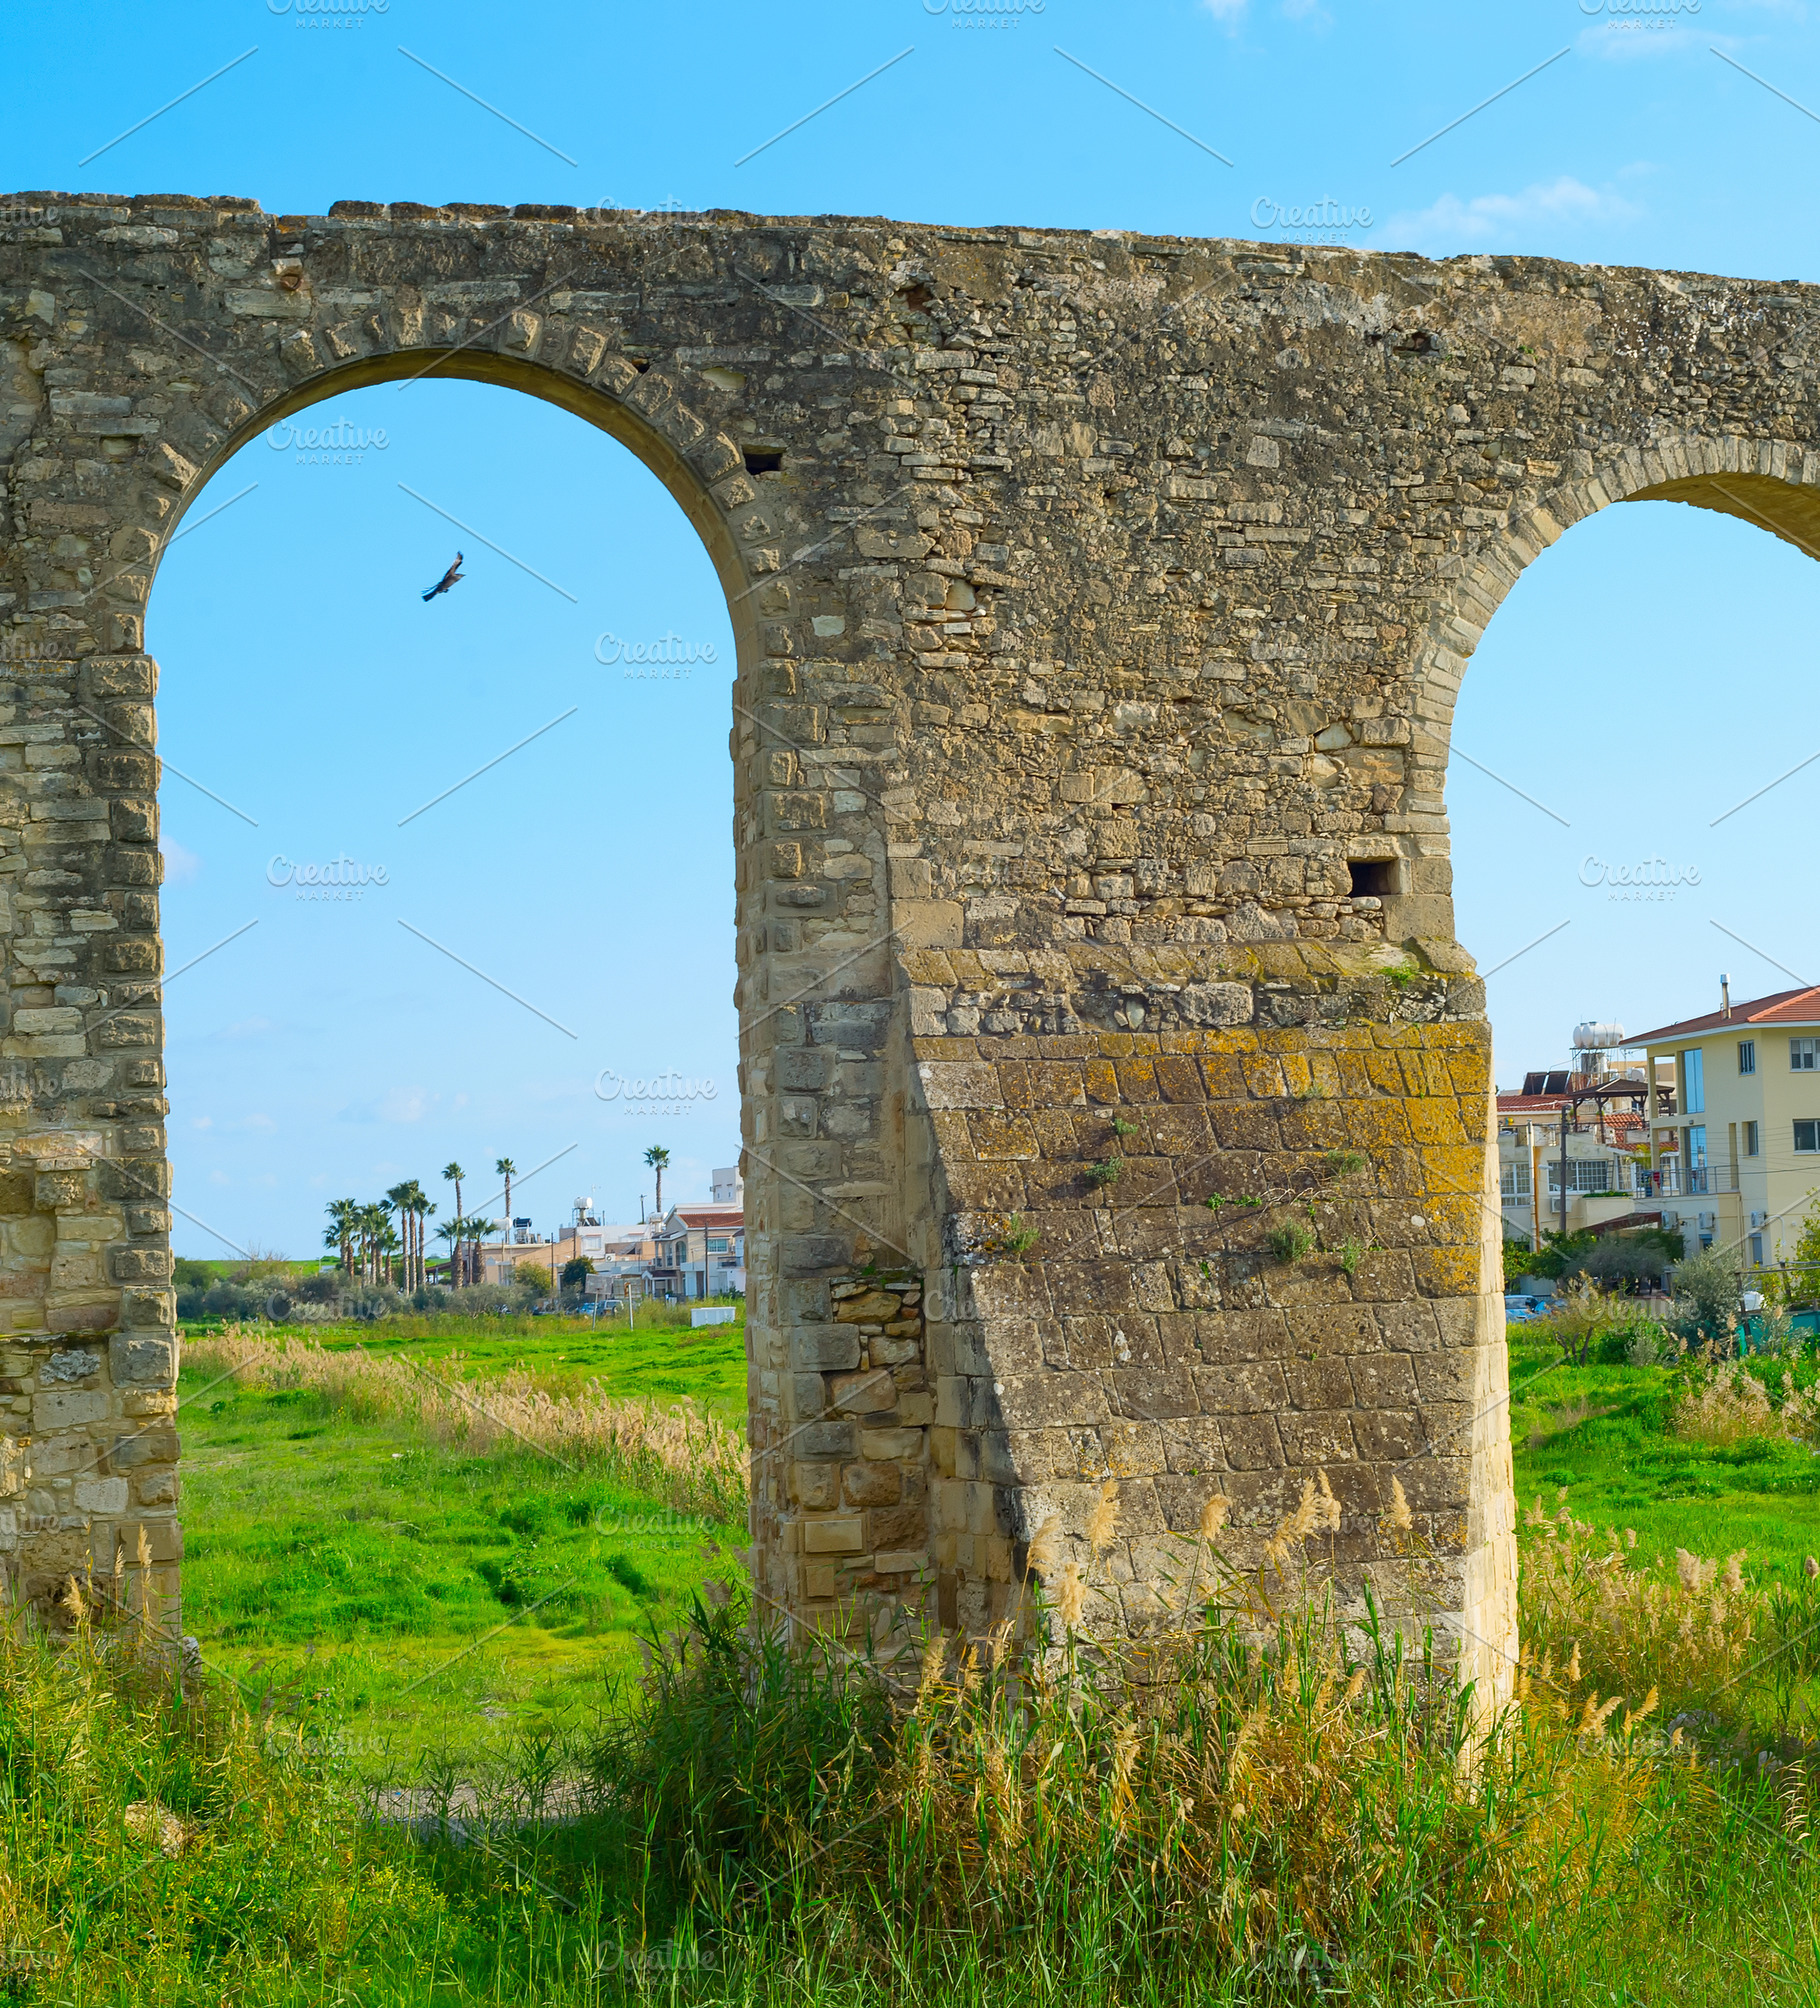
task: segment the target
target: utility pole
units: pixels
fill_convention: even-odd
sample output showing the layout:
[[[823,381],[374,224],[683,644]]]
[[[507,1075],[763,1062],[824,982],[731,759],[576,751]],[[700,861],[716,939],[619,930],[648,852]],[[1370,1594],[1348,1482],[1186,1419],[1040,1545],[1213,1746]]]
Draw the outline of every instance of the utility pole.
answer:
[[[1570,1112],[1576,1107],[1576,1102],[1571,1098],[1564,1102],[1561,1113],[1560,1158],[1560,1169],[1561,1221],[1560,1232],[1564,1241],[1567,1232],[1568,1212],[1568,1141]]]

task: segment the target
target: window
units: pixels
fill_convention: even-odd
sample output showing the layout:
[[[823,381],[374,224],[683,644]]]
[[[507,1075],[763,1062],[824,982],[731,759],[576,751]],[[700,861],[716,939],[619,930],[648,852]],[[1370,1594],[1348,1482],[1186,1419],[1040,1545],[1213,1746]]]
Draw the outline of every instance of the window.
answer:
[[[1742,1075],[1754,1074],[1756,1070],[1755,1040],[1744,1040],[1739,1042],[1737,1047],[1738,1063],[1738,1072]]]
[[[1567,1166],[1569,1191],[1580,1193],[1608,1192],[1615,1189],[1612,1161],[1604,1158],[1570,1159]],[[1561,1167],[1558,1157],[1547,1160],[1548,1182],[1551,1190],[1559,1191]]]
[[[1743,1147],[1745,1155],[1753,1157],[1760,1154],[1759,1133],[1759,1124],[1755,1121],[1746,1121],[1743,1125]]]
[[[728,1249],[728,1240],[723,1236],[709,1236],[707,1242],[707,1247],[710,1253],[726,1253]]]
[[[1754,1233],[1749,1236],[1749,1257],[1753,1265],[1760,1268],[1764,1263],[1764,1237],[1759,1233]]]
[[[1797,1154],[1820,1152],[1820,1122],[1796,1120],[1793,1125],[1794,1149]]]
[[[1703,1075],[1703,1049],[1692,1049],[1681,1054],[1682,1088],[1682,1112],[1691,1114],[1704,1112]]]
[[[1704,1168],[1707,1163],[1707,1131],[1705,1125],[1692,1125],[1686,1131],[1686,1161],[1689,1169]]]
[[[1810,1037],[1790,1039],[1790,1068],[1795,1071],[1815,1071],[1820,1062],[1820,1040]]]
[[[1527,1161],[1519,1160],[1501,1167],[1500,1176],[1501,1196],[1505,1202],[1523,1201],[1530,1197],[1532,1189],[1531,1168]]]

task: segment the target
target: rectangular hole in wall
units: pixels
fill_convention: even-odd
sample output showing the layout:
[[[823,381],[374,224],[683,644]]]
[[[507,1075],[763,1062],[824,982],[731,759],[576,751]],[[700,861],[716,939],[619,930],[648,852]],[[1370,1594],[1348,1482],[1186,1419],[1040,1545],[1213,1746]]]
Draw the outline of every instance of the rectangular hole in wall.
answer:
[[[781,471],[783,455],[781,450],[762,450],[748,449],[742,454],[747,472],[753,475]]]
[[[1349,866],[1352,896],[1386,897],[1397,893],[1399,863],[1396,859],[1373,860],[1352,860]]]

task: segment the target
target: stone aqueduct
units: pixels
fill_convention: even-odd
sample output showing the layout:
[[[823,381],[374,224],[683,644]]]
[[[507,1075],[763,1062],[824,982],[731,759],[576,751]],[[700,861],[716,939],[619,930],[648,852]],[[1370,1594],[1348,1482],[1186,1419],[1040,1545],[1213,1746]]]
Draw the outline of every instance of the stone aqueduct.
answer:
[[[162,1031],[155,683],[142,623],[159,556],[213,467],[262,429],[336,391],[432,371],[525,389],[605,427],[663,479],[711,551],[733,611],[739,1001],[750,1236],[754,1581],[771,1607],[822,1624],[912,1614],[975,1630],[1008,1610],[1038,1557],[1088,1559],[1087,1517],[1115,1478],[1119,1521],[1090,1578],[1105,1617],[1142,1625],[1216,1492],[1241,1559],[1316,1479],[1343,1594],[1409,1585],[1383,1525],[1397,1479],[1431,1555],[1424,1590],[1487,1692],[1505,1688],[1515,1636],[1512,1514],[1483,990],[1453,936],[1443,787],[1452,701],[1479,633],[1524,564],[1582,515],[1624,498],[1679,498],[1815,541],[1820,304],[1807,288],[1489,256],[1448,262],[1271,245],[853,220],[339,203],[327,217],[269,216],[247,200],[26,194],[1,207],[0,875],[7,983],[0,1076],[0,1363],[10,1404],[0,1448],[0,1532],[16,1592],[40,1599],[139,1541],[175,1589],[180,1543]]]

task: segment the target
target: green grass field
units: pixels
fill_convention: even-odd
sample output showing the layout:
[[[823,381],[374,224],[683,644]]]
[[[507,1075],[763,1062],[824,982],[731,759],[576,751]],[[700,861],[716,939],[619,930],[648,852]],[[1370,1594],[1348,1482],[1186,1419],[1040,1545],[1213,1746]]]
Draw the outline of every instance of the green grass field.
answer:
[[[1513,1331],[1510,1353],[1514,1461],[1520,1517],[1539,1495],[1550,1512],[1562,1487],[1578,1519],[1636,1530],[1638,1561],[1671,1555],[1678,1546],[1708,1557],[1746,1550],[1746,1571],[1761,1580],[1795,1581],[1805,1556],[1820,1553],[1820,1453],[1803,1443],[1758,1436],[1726,1448],[1687,1441],[1666,1432],[1671,1375],[1665,1368],[1563,1365],[1557,1349],[1524,1343]]]
[[[639,1635],[674,1631],[703,1579],[737,1580],[742,1529],[691,1522],[601,1474],[501,1439],[484,1455],[363,1401],[376,1376],[255,1369],[242,1353],[239,1374],[184,1373],[186,1626],[259,1707],[224,1706],[224,1681],[172,1696],[167,1665],[82,1656],[0,1626],[0,1993],[49,2003],[234,2002],[248,2008],[348,2000],[394,2008],[667,2000],[717,2008],[874,2008],[936,1996],[965,2008],[1343,2001],[1526,2008],[1595,2000],[1657,2008],[1820,2001],[1820,1866],[1806,1837],[1820,1806],[1801,1763],[1760,1773],[1756,1726],[1727,1720],[1717,1759],[1669,1746],[1658,1719],[1588,1736],[1577,1691],[1533,1694],[1484,1762],[1463,1763],[1465,1735],[1379,1652],[1346,1675],[1347,1641],[1320,1615],[1286,1616],[1273,1660],[1210,1633],[1189,1648],[1194,1683],[1173,1694],[1146,1659],[1142,1693],[953,1665],[904,1712],[847,1655],[793,1656],[742,1630],[740,1601],[698,1614],[692,1653],[639,1693]],[[1820,1458],[1774,1434],[1713,1448],[1669,1433],[1674,1375],[1656,1368],[1568,1367],[1520,1336],[1512,1351],[1517,1480],[1524,1500],[1566,1489],[1579,1519],[1637,1529],[1640,1563],[1681,1545],[1787,1578],[1820,1542]],[[743,1331],[434,1318],[296,1335],[308,1343],[393,1356],[473,1386],[520,1371],[546,1389],[743,1408]],[[363,1818],[361,1785],[420,1783],[416,1814],[471,1783],[452,1829]],[[551,1770],[578,1780],[571,1820],[526,1824],[522,1791]]]
[[[185,1623],[210,1663],[261,1695],[270,1689],[340,1725],[347,1747],[365,1776],[399,1782],[431,1758],[467,1768],[528,1733],[582,1730],[608,1707],[615,1682],[638,1670],[638,1635],[677,1624],[690,1592],[709,1576],[732,1576],[745,1529],[684,1516],[532,1448],[470,1456],[429,1443],[410,1423],[352,1418],[308,1390],[251,1388],[186,1372],[180,1384],[184,1457]],[[744,1420],[744,1325],[616,1332],[550,1318],[531,1334],[465,1330],[394,1334],[388,1326],[307,1335],[331,1348],[406,1353],[433,1373],[475,1381],[522,1367],[555,1394],[596,1382],[613,1395],[669,1403],[689,1396]]]
[[[432,1444],[408,1421],[358,1420],[307,1391],[250,1388],[183,1376],[186,1534],[185,1619],[209,1661],[259,1694],[272,1690],[336,1720],[363,1774],[398,1782],[430,1761],[476,1765],[528,1733],[581,1731],[611,1708],[615,1686],[639,1669],[639,1637],[676,1626],[700,1582],[737,1576],[743,1528],[686,1517],[530,1448],[473,1455]],[[1512,1427],[1520,1506],[1540,1497],[1551,1511],[1563,1486],[1578,1518],[1636,1530],[1639,1561],[1684,1547],[1709,1556],[1745,1549],[1751,1574],[1794,1582],[1806,1554],[1820,1552],[1820,1457],[1804,1445],[1757,1439],[1719,1449],[1665,1434],[1666,1369],[1562,1365],[1559,1354],[1516,1337],[1511,1349]],[[573,1319],[406,1319],[302,1335],[333,1350],[404,1356],[440,1378],[479,1382],[520,1368],[553,1393],[574,1394],[593,1384],[614,1397],[703,1403],[732,1424],[744,1421],[744,1323],[690,1330],[673,1311],[634,1330]]]

